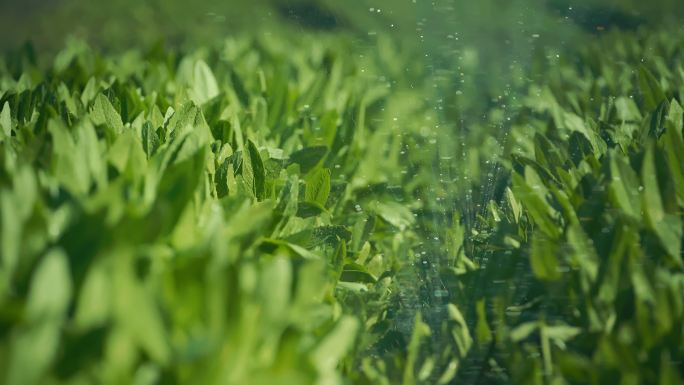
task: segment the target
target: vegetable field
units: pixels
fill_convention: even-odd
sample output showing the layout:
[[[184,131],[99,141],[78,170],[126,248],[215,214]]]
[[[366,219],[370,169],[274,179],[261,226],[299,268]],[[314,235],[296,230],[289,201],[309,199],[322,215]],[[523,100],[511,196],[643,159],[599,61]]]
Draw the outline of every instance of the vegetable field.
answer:
[[[574,37],[566,45],[536,44],[547,36],[524,30],[525,57],[482,39],[481,50],[445,32],[446,18],[389,33],[367,20],[368,7],[341,11],[324,1],[337,17],[327,20],[319,7],[312,23],[301,8],[287,6],[274,32],[260,33],[236,22],[237,30],[222,35],[207,26],[182,44],[155,42],[151,33],[135,45],[114,35],[125,48],[86,36],[15,45],[0,56],[0,384],[70,384],[362,385],[477,384],[684,384],[684,30],[652,24],[649,11],[615,25],[567,22],[556,33]],[[386,5],[384,22],[401,24],[424,8]],[[451,51],[429,36],[443,35],[458,48]],[[502,9],[500,17],[514,19],[516,9]],[[550,21],[541,18],[536,24],[544,31]],[[481,34],[501,34],[490,25]]]

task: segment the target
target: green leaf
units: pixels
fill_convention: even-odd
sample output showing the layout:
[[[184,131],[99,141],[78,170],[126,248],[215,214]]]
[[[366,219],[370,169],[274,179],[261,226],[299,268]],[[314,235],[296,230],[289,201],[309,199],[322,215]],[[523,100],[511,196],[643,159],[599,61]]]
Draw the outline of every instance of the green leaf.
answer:
[[[415,369],[420,353],[420,346],[423,339],[431,334],[431,331],[429,327],[423,320],[420,312],[417,312],[414,320],[413,331],[408,345],[406,361],[404,367],[402,384],[407,385],[415,384]]]
[[[88,169],[89,164],[85,152],[89,149],[77,145],[67,128],[57,120],[51,120],[48,124],[48,129],[53,139],[53,160],[54,174],[65,188],[77,194],[85,194],[89,190],[91,182],[90,173]]]
[[[667,99],[658,81],[645,66],[641,65],[639,68],[639,85],[643,98],[645,107],[648,111],[652,111],[656,109],[658,105]]]
[[[672,99],[670,103],[668,113],[666,117],[666,129],[673,130],[677,133],[681,135],[684,127],[684,111],[676,99]]]
[[[43,258],[33,276],[26,307],[26,326],[13,336],[11,354],[9,360],[6,381],[7,385],[28,385],[41,383],[40,379],[45,374],[56,355],[59,347],[61,327],[72,297],[72,284],[66,255],[60,250],[51,250]]]
[[[314,171],[307,177],[306,181],[305,200],[308,202],[313,202],[323,207],[326,205],[330,191],[330,182],[331,174],[329,169],[325,169],[319,168]]]
[[[57,353],[60,341],[59,336],[60,331],[57,325],[48,322],[36,325],[30,329],[26,329],[19,333],[16,333],[11,342],[12,346],[11,350],[12,354],[6,365],[7,369],[6,374],[0,374],[0,376],[5,377],[4,384],[9,385],[31,385],[44,383],[41,379],[45,374],[49,368]]]
[[[275,322],[281,319],[283,314],[287,314],[292,288],[292,274],[291,261],[282,256],[277,256],[267,263],[262,272],[260,289],[262,301],[261,302],[264,310],[263,314],[267,322]]]
[[[298,203],[296,215],[302,218],[307,218],[317,216],[327,212],[325,208],[316,202],[303,201]]]
[[[94,124],[98,125],[103,125],[110,129],[112,134],[118,134],[122,132],[124,128],[120,114],[119,114],[106,96],[100,93],[96,96],[90,116]]]
[[[198,105],[202,105],[219,94],[219,88],[214,75],[208,65],[202,60],[198,60],[194,66],[194,72],[192,88],[194,100]]]
[[[3,267],[0,277],[5,280],[9,281],[13,274],[16,266],[19,261],[21,247],[23,224],[17,219],[20,218],[18,205],[16,205],[16,199],[14,194],[8,190],[0,190],[0,220],[1,230],[0,257]]]
[[[678,215],[666,213],[664,209],[658,184],[657,175],[657,170],[655,164],[655,157],[653,151],[653,146],[649,146],[645,155],[642,168],[642,179],[644,187],[642,195],[644,210],[644,214],[646,221],[658,237],[663,247],[670,256],[679,260],[680,256],[681,240],[683,235],[682,222]]]
[[[242,81],[235,71],[232,69],[229,71],[231,82],[232,87],[240,102],[244,107],[248,107],[250,104],[250,96],[245,87]]]
[[[472,345],[473,341],[465,318],[458,308],[458,307],[453,304],[449,303],[447,307],[449,319],[455,323],[451,328],[451,333],[458,348],[458,355],[462,358],[466,357]]]
[[[147,156],[143,149],[143,145],[133,131],[129,130],[118,136],[116,140],[109,149],[108,156],[109,162],[121,173],[129,171],[134,175],[140,175],[144,174],[147,164]]]
[[[680,204],[684,203],[684,141],[682,138],[682,110],[677,102],[673,99],[668,118],[667,127],[664,134],[661,138],[661,143],[664,148],[670,173]]]
[[[165,327],[157,304],[154,298],[139,281],[134,274],[131,261],[130,255],[123,253],[119,253],[115,256],[116,262],[112,282],[114,315],[116,322],[126,334],[130,336],[143,351],[153,360],[159,364],[165,364],[170,357],[170,348]]]
[[[205,120],[201,110],[193,102],[186,102],[178,110],[174,112],[167,124],[167,137],[163,140],[178,139],[182,138],[189,133],[193,135],[187,143],[193,143],[193,146],[188,146],[183,150],[186,154],[179,154],[177,161],[181,161],[186,156],[191,156],[199,148],[213,141],[213,136],[209,127]]]
[[[58,319],[63,317],[70,303],[72,292],[72,286],[67,259],[64,253],[59,250],[51,250],[46,254],[35,273],[31,282],[31,288],[29,294],[26,311],[28,319],[36,321]]]
[[[325,146],[315,146],[311,147],[307,147],[301,150],[294,152],[290,156],[289,164],[297,164],[300,166],[300,170],[302,174],[306,174],[313,169],[324,159],[328,152],[328,148]]]
[[[541,234],[534,234],[532,241],[532,246],[530,252],[530,261],[533,272],[539,279],[546,280],[557,280],[561,278],[558,260],[557,261],[558,248],[557,244],[553,241]]]
[[[111,314],[111,294],[111,278],[108,271],[101,265],[94,265],[89,271],[79,296],[75,317],[75,323],[79,328],[88,329],[103,325],[108,321]]]
[[[146,122],[143,126],[141,134],[142,136],[142,141],[143,149],[148,159],[153,155],[160,145],[160,140],[155,130],[150,122]]]
[[[484,298],[477,301],[476,306],[477,321],[476,326],[476,335],[477,339],[480,344],[484,345],[488,343],[492,340],[492,333],[488,324],[486,315],[485,302]]]
[[[243,152],[242,172],[241,174],[246,184],[247,188],[249,188],[254,197],[255,197],[259,200],[264,200],[265,174],[264,165],[256,146],[251,140],[248,140],[246,151]]]
[[[333,330],[326,335],[313,351],[311,355],[311,359],[314,365],[320,373],[327,373],[334,370],[347,352],[352,348],[359,326],[358,322],[354,317],[344,315],[337,323]]]
[[[232,173],[232,163],[230,159],[225,159],[223,163],[216,169],[215,178],[215,183],[217,196],[219,199],[224,197],[228,195],[229,191],[229,174]]]
[[[277,254],[277,250],[280,249],[290,253],[291,256],[295,257],[299,257],[308,260],[318,260],[322,258],[314,253],[299,245],[282,240],[273,239],[267,238],[263,238],[261,241],[259,246],[261,250],[271,254]]]
[[[582,330],[580,328],[562,324],[557,325],[546,325],[546,334],[548,338],[557,342],[566,342],[572,339],[581,333]]]
[[[344,263],[347,258],[347,244],[345,240],[341,240],[338,245],[332,260],[332,263],[334,270],[337,274],[341,274],[343,267]]]
[[[377,202],[372,206],[372,210],[381,218],[393,226],[401,230],[409,229],[413,225],[415,218],[410,209],[399,203],[390,201],[388,202]]]
[[[506,187],[506,191],[505,192],[507,201],[513,214],[513,218],[515,223],[519,223],[523,211],[520,202],[516,199],[514,194],[510,187]]]
[[[530,322],[526,322],[522,324],[518,325],[513,329],[511,331],[509,336],[510,336],[511,341],[516,342],[520,342],[526,340],[533,333],[539,329],[539,321],[532,321]]]
[[[522,202],[527,212],[535,225],[539,226],[540,230],[552,238],[556,238],[560,236],[560,232],[556,223],[550,214],[553,210],[545,200],[544,193],[546,189],[537,175],[530,167],[525,167],[525,175],[533,174],[537,177],[529,179],[531,186],[523,177],[516,173],[512,174],[514,196]]]
[[[0,125],[1,133],[3,133],[5,138],[10,138],[13,128],[10,109],[9,102],[5,102],[4,106],[0,112]]]
[[[572,251],[569,260],[570,264],[579,267],[582,274],[587,276],[588,280],[587,284],[594,281],[598,273],[600,259],[594,245],[593,240],[589,238],[583,229],[579,224],[575,223],[570,225],[567,229],[567,244]],[[588,290],[589,287],[584,288]]]
[[[340,281],[349,282],[369,283],[373,283],[377,282],[377,278],[374,276],[364,267],[355,263],[350,264],[346,264],[343,268],[342,273],[340,277]]]
[[[639,220],[641,217],[641,207],[639,195],[639,184],[637,175],[630,166],[627,160],[616,152],[612,152],[610,156],[610,171],[611,175],[610,190],[611,198],[615,206],[619,208],[632,219]]]

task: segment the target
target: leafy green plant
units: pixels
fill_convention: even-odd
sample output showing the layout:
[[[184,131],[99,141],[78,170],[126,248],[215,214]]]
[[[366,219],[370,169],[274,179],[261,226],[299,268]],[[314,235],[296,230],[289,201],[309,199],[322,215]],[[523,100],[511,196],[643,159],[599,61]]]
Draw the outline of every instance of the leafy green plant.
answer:
[[[48,67],[41,67],[29,46],[0,59],[0,375],[3,383],[402,384],[504,383],[681,383],[683,350],[682,209],[684,198],[681,36],[644,32],[632,35],[615,33],[549,61],[546,52],[534,61],[535,82],[516,82],[515,91],[483,104],[498,83],[486,81],[481,100],[463,100],[451,77],[425,69],[411,48],[381,34],[375,47],[353,46],[349,35],[243,36],[201,46],[187,52],[157,48],[106,55],[72,39]],[[471,71],[478,63],[467,51],[454,64]],[[485,108],[487,119],[473,120]],[[448,108],[433,108],[436,99]]]

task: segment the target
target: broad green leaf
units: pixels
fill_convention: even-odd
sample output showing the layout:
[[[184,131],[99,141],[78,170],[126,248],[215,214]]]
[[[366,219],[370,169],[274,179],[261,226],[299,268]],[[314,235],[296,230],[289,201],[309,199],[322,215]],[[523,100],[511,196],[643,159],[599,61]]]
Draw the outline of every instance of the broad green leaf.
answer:
[[[658,81],[645,66],[639,66],[639,86],[642,94],[645,107],[649,112],[655,110],[660,103],[666,100],[666,97]]]
[[[245,87],[242,81],[235,71],[231,69],[229,72],[232,87],[241,104],[246,107],[250,105],[250,96]]]
[[[347,259],[347,244],[345,240],[342,240],[338,245],[334,255],[332,259],[332,263],[334,270],[337,274],[341,274],[344,264]]]
[[[375,283],[378,279],[369,272],[368,272],[366,268],[358,264],[352,263],[344,266],[342,273],[340,277],[340,281],[350,282],[371,283]]]
[[[602,154],[605,150],[605,143],[602,141],[597,133],[590,123],[573,113],[565,111],[563,121],[563,126],[569,130],[569,134],[573,131],[580,133],[588,140],[591,145],[594,152],[600,154]]]
[[[163,171],[163,175],[156,176],[159,180],[149,177],[149,183],[155,185],[149,189],[153,192],[153,202],[150,202],[152,206],[146,216],[138,226],[142,226],[134,236],[154,237],[170,233],[174,228],[185,208],[191,200],[197,188],[203,180],[206,158],[206,148],[198,147],[197,140],[188,142],[182,138],[170,146],[163,155],[165,161],[170,162],[174,155],[178,156],[173,164],[169,164]],[[183,151],[187,149],[180,163],[178,158]],[[192,137],[194,133],[189,133],[186,137]]]
[[[190,132],[195,136],[192,139],[196,146],[187,150],[192,154],[198,148],[207,144],[213,140],[213,136],[210,129],[199,108],[193,102],[187,102],[180,107],[169,119],[167,125],[168,137],[164,140],[182,138]],[[183,159],[180,153],[178,158]]]
[[[660,240],[661,244],[670,256],[679,259],[683,232],[681,218],[677,215],[665,212],[657,179],[657,173],[653,151],[653,146],[649,146],[646,152],[643,163],[642,172],[642,179],[644,187],[642,195],[644,210],[644,215],[649,227],[653,230]]]
[[[446,370],[443,373],[439,378],[437,384],[440,385],[445,385],[450,383],[456,375],[459,367],[458,360],[454,359],[448,363]]]
[[[57,178],[63,185],[67,189],[77,194],[85,194],[90,188],[91,181],[86,154],[87,148],[77,146],[72,136],[66,127],[56,120],[51,120],[48,124],[48,129],[53,139],[53,161],[54,173]]]
[[[18,198],[15,204],[18,215],[15,219],[21,222],[29,219],[34,210],[34,207],[39,196],[38,183],[37,179],[32,168],[27,165],[21,165],[14,176],[14,189],[15,197]]]
[[[540,234],[539,235],[535,234],[532,240],[532,246],[530,252],[530,261],[533,272],[539,278],[543,280],[557,280],[561,278],[557,256],[558,252],[558,248],[554,241],[547,238]]]
[[[674,130],[677,134],[681,135],[684,127],[684,111],[676,99],[672,99],[669,105],[669,110],[666,119],[666,130]]]
[[[506,189],[506,198],[513,214],[513,218],[517,224],[519,223],[522,212],[522,207],[518,201],[509,186]]]
[[[410,209],[403,205],[396,202],[388,201],[390,202],[376,202],[372,208],[377,214],[381,218],[393,226],[401,230],[409,229],[413,225],[415,218]]]
[[[41,261],[32,278],[25,311],[27,323],[12,339],[12,346],[6,378],[6,383],[10,385],[38,384],[45,373],[48,369],[58,350],[62,324],[71,300],[73,288],[66,255],[60,250],[49,250]]]
[[[94,127],[90,122],[84,121],[76,127],[77,145],[80,150],[84,152],[85,161],[88,167],[92,179],[99,187],[103,187],[108,183],[107,164],[106,158],[103,155],[104,151],[98,138]]]
[[[216,170],[215,177],[215,185],[217,196],[218,198],[222,198],[228,195],[229,191],[229,174],[233,173],[232,163],[230,159],[226,159]]]
[[[581,333],[582,330],[580,328],[562,324],[557,325],[546,325],[546,334],[551,340],[555,340],[557,342],[566,342],[572,339]]]
[[[639,184],[637,175],[626,160],[616,152],[612,152],[610,156],[610,168],[611,176],[610,193],[614,204],[630,217],[638,221],[641,216],[641,206],[639,196]]]
[[[260,288],[262,299],[262,304],[264,311],[265,322],[273,322],[277,320],[281,320],[283,315],[287,313],[290,300],[290,295],[292,288],[292,270],[290,260],[282,256],[279,256],[268,262],[264,268],[261,277],[262,280]]]
[[[122,132],[124,128],[120,114],[119,114],[106,96],[100,93],[96,96],[90,116],[94,124],[98,125],[103,125],[110,129],[112,135],[118,134]]]
[[[490,342],[492,338],[492,333],[489,326],[486,315],[485,303],[485,299],[481,299],[477,301],[476,306],[477,321],[476,324],[476,334],[477,340],[479,344],[484,345]]]
[[[198,60],[194,66],[194,72],[192,88],[195,101],[198,105],[202,105],[219,94],[219,88],[213,73],[207,64],[202,60]]]
[[[76,309],[75,320],[77,327],[85,329],[101,326],[109,320],[112,305],[111,294],[111,280],[109,272],[105,269],[103,265],[95,265],[90,269],[80,292]]]
[[[372,215],[367,216],[363,216],[357,220],[353,228],[352,233],[352,250],[356,251],[360,250],[363,246],[368,240],[375,226],[376,216]]]
[[[615,105],[618,118],[621,122],[634,121],[638,121],[642,119],[642,115],[638,107],[633,99],[625,96],[621,96],[615,99]]]
[[[129,171],[135,175],[139,175],[145,172],[147,164],[147,157],[143,149],[143,146],[139,139],[136,137],[134,132],[129,130],[118,136],[116,140],[109,149],[108,156],[109,162],[121,173]]]
[[[329,169],[325,169],[319,168],[308,175],[306,181],[305,200],[308,202],[314,202],[323,207],[325,207],[330,193],[330,179],[331,175]]]
[[[142,141],[143,149],[148,159],[155,153],[157,149],[160,145],[160,140],[157,134],[152,125],[148,121],[143,125],[142,132]]]
[[[333,330],[326,335],[323,339],[316,347],[311,356],[312,361],[320,373],[332,371],[340,362],[346,353],[352,348],[359,326],[358,321],[354,318],[350,316],[343,316],[337,323]]]
[[[45,322],[63,317],[71,300],[72,292],[72,284],[67,259],[63,252],[59,250],[51,250],[44,257],[34,275],[31,284],[26,311],[27,317],[31,320],[39,321],[41,320]]]
[[[0,112],[0,127],[1,131],[5,138],[10,138],[13,129],[10,109],[9,102],[5,102],[4,106]]]
[[[530,186],[527,181],[517,173],[513,173],[512,177],[513,183],[513,190],[515,197],[521,201],[530,217],[535,225],[539,226],[540,230],[552,238],[557,238],[560,234],[558,226],[550,214],[553,210],[545,200],[542,192],[547,190],[536,177],[537,182]],[[526,175],[531,172],[532,169],[528,167],[525,171]]]
[[[307,147],[301,150],[295,152],[290,155],[289,164],[299,164],[302,174],[305,174],[316,167],[320,162],[324,159],[328,152],[328,148],[325,146],[315,146],[311,147]]]
[[[511,330],[509,337],[510,336],[511,341],[516,342],[520,342],[527,339],[533,333],[539,329],[539,322],[535,321],[526,322],[517,326]]]
[[[81,94],[81,99],[80,97],[81,103],[85,106],[89,106],[90,102],[98,96],[99,88],[97,79],[95,77],[91,77],[86,84],[86,85]]]
[[[571,224],[567,230],[567,244],[571,250],[568,263],[574,267],[579,267],[582,275],[584,276],[582,281],[583,289],[589,290],[589,286],[594,282],[598,273],[600,259],[596,250],[593,242],[587,235],[579,224]]]
[[[242,172],[241,174],[244,179],[246,186],[251,192],[253,196],[260,200],[264,200],[265,171],[262,159],[254,143],[250,140],[248,140],[245,150],[242,154]]]
[[[664,148],[671,177],[673,178],[673,182],[680,204],[684,203],[684,141],[682,138],[682,124],[681,107],[673,100],[668,121],[668,125],[663,136],[661,138],[661,143]]]
[[[8,190],[0,190],[0,217],[2,228],[0,250],[0,255],[3,267],[1,274],[5,280],[9,281],[19,260],[19,256],[22,242],[21,236],[23,227],[23,223],[19,221],[20,215],[18,211],[18,207],[15,203],[16,199],[14,194]]]
[[[12,355],[10,356],[6,365],[7,369],[7,373],[1,373],[0,378],[3,378],[3,383],[9,385],[31,385],[44,383],[43,379],[51,364],[55,357],[60,346],[60,325],[50,322],[43,322],[37,324],[32,327],[15,334],[11,341],[11,347]]]
[[[277,253],[278,248],[285,249],[283,250],[289,251],[291,256],[311,260],[319,260],[321,257],[303,247],[296,244],[281,240],[265,238],[261,240],[260,247],[261,249],[270,253]]]
[[[325,208],[316,202],[303,201],[298,203],[296,215],[302,218],[307,218],[317,216],[327,212]]]
[[[135,276],[131,266],[130,254],[120,253],[115,256],[117,260],[112,279],[113,301],[114,316],[117,324],[123,329],[150,358],[159,364],[165,364],[170,357],[170,348],[169,343],[158,305],[155,300]]]

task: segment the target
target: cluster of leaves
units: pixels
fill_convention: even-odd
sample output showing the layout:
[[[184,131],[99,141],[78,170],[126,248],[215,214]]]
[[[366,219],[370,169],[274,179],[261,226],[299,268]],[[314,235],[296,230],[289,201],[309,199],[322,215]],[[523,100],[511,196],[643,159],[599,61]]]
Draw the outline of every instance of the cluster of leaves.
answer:
[[[578,50],[575,64],[548,68],[539,83],[531,86],[522,110],[511,126],[505,154],[500,158],[501,166],[509,172],[508,186],[484,209],[472,229],[467,252],[482,268],[450,280],[455,290],[464,290],[461,305],[473,310],[469,319],[476,332],[477,348],[472,351],[468,365],[479,369],[462,372],[464,381],[495,383],[556,384],[680,384],[684,379],[684,263],[682,255],[684,192],[684,153],[682,100],[684,83],[681,47],[672,35],[650,34],[634,37],[616,35]]]
[[[421,100],[423,90],[399,75],[406,70],[421,71],[418,65],[403,67],[395,79],[381,76],[400,54],[389,40],[380,40],[381,50],[350,58],[347,38],[300,37],[297,41],[270,36],[258,39],[234,38],[187,54],[156,47],[104,57],[78,41],[71,41],[48,69],[39,68],[30,45],[0,61],[0,248],[0,373],[4,384],[77,383],[335,384],[345,378],[360,383],[414,383],[436,377],[448,383],[471,343],[463,317],[453,305],[443,327],[460,331],[419,367],[416,363],[429,328],[412,307],[420,293],[411,267],[419,258],[424,236],[418,229],[421,196],[431,182],[437,132],[431,128],[436,118]]]
[[[487,119],[475,124],[472,118],[482,113],[483,101],[467,99],[484,83],[490,100],[498,81],[452,86],[480,65],[473,51],[460,50],[456,72],[434,71],[415,59],[420,54],[379,35],[371,48],[344,36],[298,35],[296,39],[266,34],[256,38],[235,38],[187,52],[156,47],[106,56],[72,40],[47,69],[39,66],[30,45],[0,61],[0,382],[11,384],[61,383],[362,384],[532,383],[681,383],[684,316],[682,249],[683,163],[681,38],[661,34],[615,35],[591,44],[566,58],[549,61],[547,51],[533,68],[535,83],[527,82],[522,63],[513,67],[515,84],[487,105]]]

